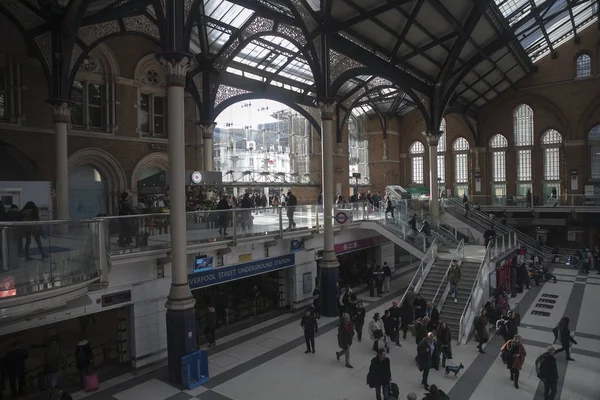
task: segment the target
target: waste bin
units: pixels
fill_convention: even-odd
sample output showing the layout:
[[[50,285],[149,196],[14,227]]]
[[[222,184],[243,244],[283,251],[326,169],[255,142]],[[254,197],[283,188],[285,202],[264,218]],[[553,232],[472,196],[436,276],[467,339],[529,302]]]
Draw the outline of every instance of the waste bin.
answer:
[[[182,384],[189,390],[193,389],[209,381],[208,358],[206,351],[200,350],[185,356],[181,358],[182,378]]]

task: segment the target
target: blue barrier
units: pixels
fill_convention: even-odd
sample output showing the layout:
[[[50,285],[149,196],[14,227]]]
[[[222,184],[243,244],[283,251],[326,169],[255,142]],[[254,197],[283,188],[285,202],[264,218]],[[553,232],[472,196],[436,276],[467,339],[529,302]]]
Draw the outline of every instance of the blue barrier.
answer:
[[[208,361],[208,357],[206,351],[200,350],[196,352],[183,357],[181,358],[182,378],[182,382],[183,386],[190,390],[206,383],[210,380],[209,376]]]

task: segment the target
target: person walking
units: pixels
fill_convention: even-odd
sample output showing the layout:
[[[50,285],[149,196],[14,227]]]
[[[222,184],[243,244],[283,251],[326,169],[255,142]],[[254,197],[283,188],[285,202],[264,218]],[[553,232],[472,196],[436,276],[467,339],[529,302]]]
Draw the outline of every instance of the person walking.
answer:
[[[314,355],[315,351],[315,335],[318,331],[318,324],[316,319],[314,315],[312,314],[310,309],[307,309],[301,321],[301,327],[303,328],[307,349],[305,352],[305,354],[312,352]]]
[[[414,308],[407,298],[404,301],[401,307],[401,328],[403,332],[403,339],[406,340],[409,325],[413,323],[415,315],[414,312]]]
[[[429,390],[428,379],[430,368],[439,369],[438,362],[439,364],[439,353],[434,334],[430,332],[425,339],[422,340],[417,347],[417,356],[416,358],[419,368],[422,372],[422,380],[421,384],[424,386],[425,390]]]
[[[383,292],[385,293],[389,293],[390,291],[390,286],[392,275],[391,269],[388,264],[387,262],[384,262],[382,270],[383,272],[384,277],[383,286]]]
[[[413,303],[414,311],[414,318],[418,320],[419,319],[421,319],[426,316],[427,307],[427,303],[425,299],[419,294],[417,294],[415,298]]]
[[[362,340],[362,333],[366,315],[366,311],[363,305],[362,301],[358,301],[356,309],[353,318],[356,333],[358,341],[361,342]]]
[[[519,387],[518,383],[520,371],[524,363],[526,355],[525,349],[521,341],[521,335],[515,335],[515,337],[504,344],[501,349],[502,359],[507,365],[507,367],[510,371],[510,377],[511,381],[514,381],[514,387],[518,389]]]
[[[401,347],[400,340],[400,332],[402,328],[402,310],[398,305],[398,304],[395,300],[392,304],[392,306],[389,310],[389,311],[391,315],[394,319],[396,324],[396,329],[395,327],[396,332],[395,341],[396,345]]]
[[[555,354],[565,351],[567,361],[575,361],[570,355],[570,350],[571,344],[578,344],[571,335],[569,327],[570,319],[567,317],[563,317],[558,324],[554,329],[555,336],[555,340],[559,339],[562,347],[555,351]]]
[[[439,324],[440,314],[439,315],[439,310],[431,303],[432,302],[428,303],[427,308],[426,315],[429,320],[427,324],[427,328],[428,332],[436,332]]]
[[[457,302],[457,287],[460,280],[462,276],[461,268],[456,260],[452,260],[452,261],[447,273],[447,278],[450,284],[450,294],[454,298],[454,302]]]
[[[480,311],[480,315],[477,318],[475,322],[475,329],[476,339],[478,343],[477,349],[478,348],[480,354],[485,354],[485,351],[483,349],[483,344],[488,342],[489,338],[489,332],[488,328],[489,322],[487,315],[487,311],[485,308]]]
[[[55,335],[50,338],[50,339],[45,349],[44,360],[44,371],[47,375],[50,389],[56,388],[58,384],[59,371],[62,364],[63,358],[61,348],[58,342],[58,337]]]
[[[544,400],[554,400],[557,393],[557,386],[559,377],[556,360],[554,356],[555,352],[555,348],[553,346],[549,346],[544,353],[539,356],[535,364],[537,376],[544,384]]]
[[[377,400],[388,400],[390,383],[391,381],[391,372],[390,361],[385,350],[386,349],[379,349],[377,355],[371,361],[367,377],[368,383],[371,388],[375,388]]]
[[[25,362],[28,357],[27,351],[20,346],[18,342],[14,342],[11,347],[11,349],[6,355],[4,360],[10,386],[12,397],[15,398],[24,394],[26,384],[25,380],[26,380]]]
[[[215,308],[209,305],[207,313],[204,317],[205,323],[205,328],[204,332],[207,339],[209,343],[209,347],[213,347],[216,346],[216,336],[215,332],[217,325],[217,314]]]
[[[342,322],[338,326],[338,344],[341,350],[342,351],[336,352],[336,357],[338,361],[343,354],[345,357],[345,366],[348,368],[354,368],[350,363],[350,347],[351,347],[354,334],[354,326],[350,318],[349,314],[345,313],[342,316]]]
[[[75,355],[76,367],[79,372],[80,380],[81,387],[84,388],[86,376],[90,373],[90,368],[93,363],[93,355],[91,345],[87,339],[84,338],[78,342],[75,351]]]
[[[450,329],[445,321],[442,321],[439,326],[437,330],[437,342],[440,353],[442,357],[441,364],[442,362],[442,368],[445,368],[446,364],[446,359],[452,359],[452,349],[451,351],[452,334]]]

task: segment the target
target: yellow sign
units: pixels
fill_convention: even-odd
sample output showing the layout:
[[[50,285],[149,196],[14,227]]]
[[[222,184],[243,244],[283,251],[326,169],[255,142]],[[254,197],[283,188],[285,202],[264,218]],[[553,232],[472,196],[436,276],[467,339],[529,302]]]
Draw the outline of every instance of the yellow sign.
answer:
[[[249,254],[243,254],[239,255],[239,263],[244,263],[252,261],[252,253],[247,253]]]

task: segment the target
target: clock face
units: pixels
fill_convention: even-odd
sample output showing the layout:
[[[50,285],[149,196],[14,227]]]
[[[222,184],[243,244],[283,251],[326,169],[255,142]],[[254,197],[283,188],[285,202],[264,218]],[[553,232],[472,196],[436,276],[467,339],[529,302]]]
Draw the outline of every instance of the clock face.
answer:
[[[200,172],[196,171],[192,173],[192,182],[197,184],[201,182],[202,180],[202,175]]]

